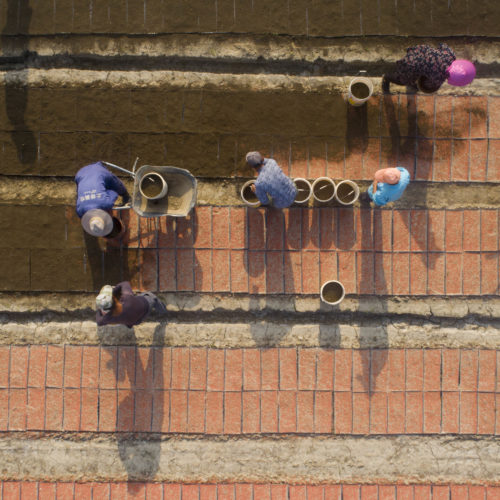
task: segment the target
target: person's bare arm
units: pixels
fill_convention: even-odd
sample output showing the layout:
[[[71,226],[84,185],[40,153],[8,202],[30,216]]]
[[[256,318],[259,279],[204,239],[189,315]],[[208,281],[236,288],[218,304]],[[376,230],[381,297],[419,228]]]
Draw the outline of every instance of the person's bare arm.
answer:
[[[372,189],[373,194],[375,194],[377,189],[377,180],[374,180],[373,183],[373,191]]]

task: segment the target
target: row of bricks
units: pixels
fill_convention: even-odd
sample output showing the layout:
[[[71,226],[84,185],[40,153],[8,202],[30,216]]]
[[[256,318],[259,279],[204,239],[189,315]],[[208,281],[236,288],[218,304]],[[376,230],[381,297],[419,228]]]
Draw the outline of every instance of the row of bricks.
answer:
[[[143,483],[133,482],[123,483],[17,482],[1,482],[0,486],[1,500],[66,500],[70,499],[81,500],[189,500],[496,500],[500,499],[500,486],[468,485],[395,485],[373,484],[369,485],[351,484],[321,485],[253,484],[246,483],[226,484],[201,484]]]
[[[388,434],[435,433],[494,434],[500,432],[500,396],[496,379],[500,358],[495,351],[443,350],[364,350],[274,349],[216,350],[176,348],[118,348],[33,346],[12,347],[9,378],[11,390],[0,390],[0,429],[5,430],[125,431],[209,433],[319,433]],[[12,356],[25,364],[25,369],[12,362]]]
[[[191,291],[253,293],[318,293],[321,284],[328,279],[341,279],[348,293],[381,294],[477,295],[498,293],[499,214],[497,209],[457,210],[391,210],[323,207],[319,208],[290,208],[282,211],[236,207],[198,206],[189,217],[176,220],[170,218],[144,219],[131,212],[120,213],[129,231],[122,248],[108,249],[103,253],[99,247],[91,248],[85,246],[80,222],[72,206],[64,207],[4,207],[0,214],[11,236],[7,243],[11,247],[2,251],[3,288],[13,290],[94,290],[106,283],[130,280],[134,288],[168,291]],[[55,264],[60,258],[68,263],[68,272],[60,273]],[[48,227],[40,223],[58,220],[59,224]],[[224,273],[214,273],[214,269],[225,269]]]
[[[341,36],[352,35],[410,35],[429,36],[464,35],[496,35],[494,20],[499,16],[495,5],[485,0],[478,0],[475,9],[471,9],[463,2],[442,3],[438,1],[426,1],[421,4],[409,2],[358,2],[345,5],[343,1],[310,3],[305,0],[295,0],[291,3],[282,0],[270,6],[265,2],[228,1],[206,2],[202,1],[186,3],[179,0],[148,0],[132,2],[121,0],[107,0],[95,5],[87,0],[59,1],[49,4],[1,4],[0,20],[6,34],[106,33],[206,32],[267,33],[284,33],[294,35]]]
[[[173,391],[130,389],[32,389],[0,389],[0,431],[135,432],[208,434],[213,435],[265,434],[272,433],[380,435],[385,434],[461,434],[500,435],[500,394],[468,392],[370,392],[292,391],[251,391],[239,392]]]
[[[134,289],[157,291],[255,293],[318,294],[321,286],[326,280],[337,279],[343,283],[347,294],[412,295],[489,295],[498,293],[499,277],[499,255],[497,251],[451,253],[429,252],[319,251],[315,250],[269,251],[208,249],[109,249],[103,253],[100,249],[90,254],[81,248],[47,249],[0,249],[2,257],[1,268],[4,279],[0,286],[4,290],[68,291],[98,291],[102,285],[130,281]],[[62,273],[58,266],[60,259],[67,263],[67,272]]]
[[[168,248],[279,250],[355,250],[393,252],[496,252],[500,249],[500,218],[498,209],[460,209],[456,210],[348,208],[330,207],[294,207],[282,210],[271,210],[259,208],[197,206],[189,217],[176,219],[170,218],[151,219],[138,217],[135,213],[122,214],[129,233],[125,243],[128,248]],[[77,227],[82,226],[72,207],[67,207],[67,224]]]
[[[389,210],[329,208],[293,208],[282,211],[233,207],[198,207],[193,216],[174,222],[168,219],[157,222],[131,215],[127,220],[129,234],[125,244],[130,248],[167,248],[158,252],[146,250],[139,254],[140,269],[133,282],[135,288],[169,291],[220,291],[263,293],[317,293],[322,283],[330,279],[339,279],[344,285],[347,293],[376,294],[446,295],[457,294],[477,295],[497,293],[499,281],[498,270],[499,222],[498,210]],[[228,269],[229,273],[214,273],[213,269]]]
[[[267,92],[202,90],[194,91],[158,91],[146,89],[125,90],[107,89],[31,89],[23,90],[7,88],[5,97],[0,96],[0,105],[3,99],[24,105],[26,129],[20,129],[12,123],[4,106],[0,107],[0,130],[7,132],[31,130],[35,133],[77,132],[160,133],[220,134],[224,136],[259,137],[266,142],[274,136],[299,139],[312,137],[311,146],[319,146],[313,138],[344,138],[348,149],[364,151],[367,138],[392,138],[396,140],[415,137],[433,139],[500,139],[500,97],[488,96],[428,96],[418,95],[373,96],[361,110],[350,107],[342,96],[329,93],[271,93]],[[315,120],[299,120],[306,113],[315,114]],[[260,114],[261,118],[257,131],[254,123]],[[273,111],[276,107],[281,110],[278,116]],[[315,157],[321,152],[314,147]],[[272,98],[275,108],[268,106]]]
[[[83,165],[95,162],[96,158],[112,159],[114,163],[127,167],[136,157],[147,158],[148,164],[157,165],[169,164],[188,169],[196,176],[212,176],[216,164],[219,177],[247,176],[252,173],[243,160],[248,149],[260,150],[264,156],[273,157],[288,176],[295,177],[313,178],[327,176],[337,179],[371,180],[378,169],[396,165],[404,167],[409,171],[411,179],[422,181],[447,182],[500,182],[500,139],[409,139],[400,144],[383,137],[367,138],[363,147],[359,149],[351,149],[340,139],[309,138],[305,139],[276,139],[270,145],[268,137],[257,136],[249,138],[221,136],[214,140],[213,134],[162,134],[40,133],[28,140],[25,132],[0,132],[0,158],[6,163],[5,174],[20,175],[60,175],[73,176]]]
[[[223,292],[262,294],[280,293],[291,294],[318,294],[322,284],[331,279],[341,281],[347,294],[408,295],[496,295],[499,289],[499,256],[497,252],[456,254],[450,253],[418,253],[330,252],[304,251],[300,252],[225,250],[200,250],[179,249],[175,250],[139,250],[140,269],[131,279],[133,287],[141,290]]]
[[[443,349],[324,349],[319,348],[213,349],[193,347],[146,347],[124,346],[117,347],[32,345],[28,346],[0,346],[0,388],[23,389],[29,388],[164,389],[202,391],[288,391],[303,390],[359,392],[429,391],[500,392],[500,352],[491,350]]]

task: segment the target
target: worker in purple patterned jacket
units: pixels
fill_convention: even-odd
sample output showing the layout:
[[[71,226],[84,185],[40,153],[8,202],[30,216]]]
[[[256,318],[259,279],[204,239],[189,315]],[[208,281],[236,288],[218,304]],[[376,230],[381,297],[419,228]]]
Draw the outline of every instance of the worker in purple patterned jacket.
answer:
[[[475,68],[472,62],[463,59],[457,60],[455,54],[448,45],[442,43],[436,48],[425,45],[420,45],[408,48],[406,56],[396,62],[396,68],[394,72],[384,75],[382,83],[382,91],[389,92],[390,83],[407,86],[428,93],[436,92],[446,80],[452,86],[464,86],[472,82],[476,74]]]

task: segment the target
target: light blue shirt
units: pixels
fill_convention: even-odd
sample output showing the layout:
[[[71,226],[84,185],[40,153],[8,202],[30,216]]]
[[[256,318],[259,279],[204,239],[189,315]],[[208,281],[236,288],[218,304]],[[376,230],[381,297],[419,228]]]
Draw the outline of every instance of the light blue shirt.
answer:
[[[286,176],[278,165],[274,159],[265,159],[259,171],[258,176],[255,182],[256,194],[260,202],[264,205],[269,204],[268,194],[272,199],[272,205],[276,208],[285,208],[290,206],[294,202],[297,192],[296,186],[290,178]]]
[[[368,189],[368,194],[370,198],[375,204],[377,206],[383,206],[388,203],[399,199],[410,182],[410,176],[408,171],[402,167],[396,167],[401,173],[399,182],[395,184],[381,183],[377,183],[377,189],[374,195],[373,192],[373,183]]]

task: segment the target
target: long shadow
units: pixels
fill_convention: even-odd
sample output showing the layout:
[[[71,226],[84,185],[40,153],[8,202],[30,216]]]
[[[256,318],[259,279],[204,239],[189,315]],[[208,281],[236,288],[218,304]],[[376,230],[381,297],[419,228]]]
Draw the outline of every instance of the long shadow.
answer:
[[[125,397],[121,399],[117,409],[116,422],[117,444],[120,458],[127,472],[129,493],[134,494],[143,487],[133,481],[146,481],[154,478],[159,466],[161,451],[161,440],[157,438],[139,442],[131,438],[130,434],[136,432],[161,432],[164,415],[163,364],[163,349],[166,325],[162,323],[155,327],[152,345],[160,347],[149,348],[148,357],[144,367],[138,354],[138,345],[134,330],[123,326],[107,326],[96,329],[100,342],[109,353],[109,367],[115,369],[118,388],[127,377],[130,385],[129,389],[118,389],[119,396],[126,391]],[[137,263],[134,259],[138,249],[130,249],[131,259],[127,249],[121,247],[102,250],[98,240],[84,232],[86,250],[87,264],[90,268],[91,290],[97,290],[105,283],[109,284],[132,279],[137,272]]]
[[[365,152],[368,146],[368,139],[369,135],[368,126],[368,113],[366,104],[358,107],[347,105],[346,124],[346,155],[349,155],[353,153],[361,153]]]
[[[246,212],[245,223],[245,249],[247,257],[244,262],[244,267],[249,279],[250,310],[254,316],[250,324],[250,332],[256,345],[260,347],[269,347],[278,346],[282,338],[288,334],[292,327],[286,323],[276,323],[260,317],[259,311],[268,311],[269,288],[273,288],[278,293],[288,292],[293,293],[287,280],[291,278],[293,284],[293,271],[287,250],[285,212],[274,208],[256,209],[248,208]],[[290,214],[299,215],[300,221],[300,213],[291,210]],[[267,293],[261,293],[263,284]],[[293,246],[298,249],[298,244],[294,241]]]
[[[156,325],[153,335],[152,347],[141,348],[148,351],[147,363],[142,364],[134,330],[119,326],[98,328],[98,335],[101,342],[109,352],[110,358],[108,366],[115,369],[119,398],[119,403],[116,414],[116,425],[117,445],[120,458],[126,470],[129,492],[134,493],[139,486],[133,481],[147,481],[154,478],[158,469],[161,455],[161,438],[157,435],[162,432],[164,416],[164,393],[163,355],[166,331],[166,323]],[[153,433],[152,438],[139,441],[131,436],[132,433],[149,433]],[[127,344],[115,347],[117,334],[120,335],[121,343]],[[127,378],[129,388],[119,388],[124,386]]]
[[[407,127],[408,131],[406,137],[401,137],[400,126],[397,118],[393,100],[390,95],[384,95],[384,107],[391,137],[391,157],[395,163],[386,166],[403,166],[409,171],[411,179],[415,179],[418,173],[419,178],[424,177],[428,178],[424,180],[432,180],[432,168],[433,148],[432,141],[420,139],[423,135],[419,129],[417,117],[416,100],[416,94],[412,93],[407,94],[407,116],[408,122]],[[434,236],[433,232],[427,231],[426,242],[426,248],[421,248],[420,255],[426,266],[434,267],[434,260],[427,259],[427,248],[431,247],[435,248]],[[420,204],[426,206],[427,194],[426,183],[420,183],[419,188],[420,194],[418,198]],[[408,225],[408,232],[411,233],[411,217],[403,217],[404,223]]]
[[[37,145],[35,135],[26,124],[25,116],[28,100],[28,69],[26,68],[14,75],[8,71],[5,74],[4,82],[6,109],[7,116],[13,128],[11,135],[17,151],[17,155],[21,164],[31,164],[37,159]],[[7,20],[1,35],[2,53],[9,44],[10,35],[20,33],[24,34],[16,40],[21,44],[24,59],[27,54],[29,40],[27,36],[32,16],[32,10],[29,4],[29,0],[7,0]]]
[[[133,364],[127,358],[127,351],[122,351],[122,355],[118,359],[118,379],[123,378],[127,375],[131,386],[129,394],[120,403],[117,414],[117,427],[118,433],[117,444],[120,458],[127,472],[128,478],[128,489],[131,494],[142,487],[132,482],[137,481],[146,481],[154,479],[159,467],[161,452],[161,440],[158,436],[141,443],[129,437],[128,432],[146,432],[150,430],[160,434],[164,417],[163,356],[166,324],[156,325],[153,336],[153,346],[159,346],[148,348],[148,359],[144,367],[138,354],[137,341],[131,348],[135,358]],[[133,420],[131,428],[126,428],[125,422],[130,423],[129,414],[132,410]]]
[[[361,294],[359,298],[361,308],[364,300],[363,293],[374,293],[378,295],[387,295],[388,289],[382,261],[376,258],[375,247],[375,240],[382,238],[375,234],[375,227],[381,228],[381,232],[391,228],[383,228],[380,219],[380,224],[375,223],[376,218],[381,218],[380,209],[370,208],[368,200],[363,200],[361,210],[369,210],[369,217],[361,217],[361,238],[362,246],[361,250],[366,250],[359,253],[361,257]],[[377,326],[371,325],[367,326],[362,322],[359,332],[359,344],[361,349],[369,349],[370,356],[362,356],[363,372],[361,379],[365,389],[371,398],[376,387],[376,380],[388,360],[388,341],[387,326],[383,323]],[[382,297],[380,302],[381,306],[380,317],[384,317],[387,311],[386,300]],[[363,248],[367,243],[370,248]]]

